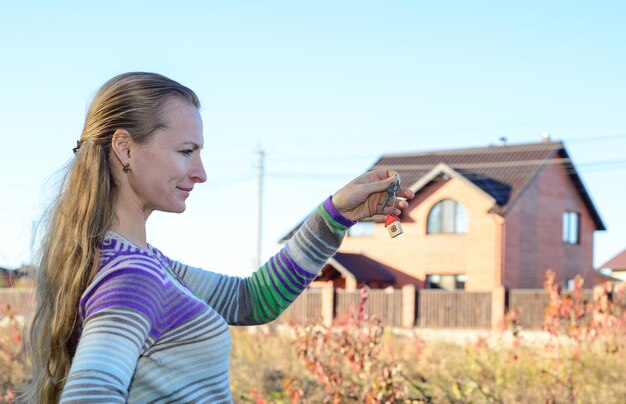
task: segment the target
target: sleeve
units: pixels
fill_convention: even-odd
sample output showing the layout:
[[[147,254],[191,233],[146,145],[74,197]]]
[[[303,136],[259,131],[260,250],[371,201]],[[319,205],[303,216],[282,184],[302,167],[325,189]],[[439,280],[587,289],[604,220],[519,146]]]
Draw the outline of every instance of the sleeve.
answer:
[[[159,333],[159,314],[162,304],[158,292],[158,278],[140,269],[122,269],[114,272],[103,279],[81,300],[81,310],[84,319],[82,331],[68,376],[65,382],[60,403],[126,402],[130,383],[140,356]]]
[[[277,318],[302,292],[317,275],[326,262],[336,251],[340,245],[347,229],[355,223],[341,215],[333,205],[330,196],[302,225],[296,233],[280,251],[250,276],[246,278],[234,277],[215,273],[173,262],[172,267],[189,287],[197,297],[205,301],[223,316],[230,325],[251,325],[267,323]]]

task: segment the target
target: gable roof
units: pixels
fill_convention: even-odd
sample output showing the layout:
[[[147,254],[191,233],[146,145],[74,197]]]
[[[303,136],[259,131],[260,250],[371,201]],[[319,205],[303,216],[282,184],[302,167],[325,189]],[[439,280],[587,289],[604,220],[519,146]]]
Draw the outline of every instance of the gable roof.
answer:
[[[476,185],[467,178],[467,174],[457,171],[444,163],[440,163],[424,175],[414,184],[409,187],[417,194],[418,192],[429,184],[434,181],[445,181],[450,178],[455,178],[464,182]],[[497,195],[487,192],[484,187],[477,187],[484,195],[495,203],[498,202],[495,198]]]
[[[616,256],[614,257],[604,264],[600,266],[600,269],[604,269],[604,268],[616,270],[622,270],[626,269],[626,249],[620,253]]]
[[[590,214],[598,230],[606,230],[604,225],[562,142],[543,142],[528,144],[495,146],[426,152],[383,155],[370,169],[392,169],[400,173],[403,184],[411,186],[416,190],[424,184],[424,177],[434,180],[449,177],[446,167],[461,175],[493,198],[496,203],[492,211],[501,214],[505,214],[541,169],[548,164],[563,164]]]
[[[590,214],[597,230],[607,230],[562,142],[558,141],[545,141],[547,142],[512,145],[505,145],[411,153],[392,154],[382,155],[369,170],[382,169],[391,169],[397,171],[400,175],[404,186],[410,186],[415,192],[430,182],[441,180],[460,175],[493,198],[495,202],[492,212],[504,215],[511,207],[544,166],[551,164],[563,164],[569,174],[574,186]],[[302,222],[281,238],[281,243],[291,238],[297,229],[301,226]]]

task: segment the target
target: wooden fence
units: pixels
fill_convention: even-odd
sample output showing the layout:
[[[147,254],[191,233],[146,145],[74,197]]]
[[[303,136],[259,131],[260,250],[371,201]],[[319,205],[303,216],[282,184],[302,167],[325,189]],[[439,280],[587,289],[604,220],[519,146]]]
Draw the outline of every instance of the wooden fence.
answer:
[[[280,317],[280,321],[291,322],[293,321],[301,323],[305,321],[320,321],[322,314],[322,289],[313,288],[308,289],[295,300],[283,313]]]
[[[370,315],[374,315],[383,320],[384,325],[397,327],[402,326],[402,314],[407,302],[414,307],[414,314],[404,326],[416,325],[427,328],[488,328],[492,325],[491,320],[494,295],[489,292],[474,292],[431,290],[427,289],[411,292],[413,301],[399,290],[374,290],[370,290],[364,311]],[[506,308],[510,311],[515,309],[521,326],[525,329],[539,329],[544,317],[544,309],[549,300],[546,292],[540,289],[526,290],[517,289],[508,291]],[[301,322],[322,320],[323,309],[327,303],[323,301],[324,293],[323,289],[309,288],[280,316],[280,321],[294,321]],[[341,290],[331,291],[327,294],[330,298],[331,320],[341,319],[348,315],[356,315],[359,307],[359,291],[349,292]],[[0,308],[9,305],[13,313],[27,315],[32,313],[33,303],[32,289],[0,288]],[[583,300],[592,303],[592,290],[583,290]],[[622,302],[614,302],[622,305],[626,311],[626,294],[621,294]]]
[[[517,289],[508,291],[508,311],[515,310],[519,324],[525,329],[540,329],[544,318],[544,311],[549,301],[549,297],[544,289]],[[582,295],[582,300],[591,303],[593,299],[593,291],[589,289],[584,289]],[[567,297],[567,292],[562,295]]]
[[[385,325],[390,326],[398,327],[402,325],[401,313],[402,301],[402,294],[400,290],[395,289],[391,290],[383,289],[371,289],[368,293],[368,297],[365,306],[365,312],[369,315],[375,316],[382,320]],[[349,292],[337,289],[335,297],[335,317],[340,318],[348,315],[357,314],[360,298],[359,292]]]
[[[433,328],[488,328],[491,324],[491,317],[492,293],[488,292],[473,292],[455,291],[433,290],[425,289],[419,291],[418,308],[418,323],[420,327]]]
[[[22,315],[28,315],[32,313],[34,306],[34,298],[32,289],[10,288],[0,288],[0,307],[3,308],[9,306],[12,313]]]

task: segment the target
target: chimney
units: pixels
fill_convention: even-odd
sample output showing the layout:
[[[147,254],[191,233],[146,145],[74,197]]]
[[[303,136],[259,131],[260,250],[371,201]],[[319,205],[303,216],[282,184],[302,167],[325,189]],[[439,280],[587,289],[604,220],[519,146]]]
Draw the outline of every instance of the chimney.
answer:
[[[499,138],[500,142],[500,146],[506,146],[508,145],[508,141],[506,137],[503,136]]]
[[[549,134],[547,131],[544,131],[542,134],[542,141],[543,143],[547,143],[551,141]]]

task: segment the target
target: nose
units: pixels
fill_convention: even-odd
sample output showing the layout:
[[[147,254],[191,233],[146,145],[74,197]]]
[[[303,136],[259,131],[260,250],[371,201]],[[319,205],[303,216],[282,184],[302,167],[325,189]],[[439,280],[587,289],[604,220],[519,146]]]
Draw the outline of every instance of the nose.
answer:
[[[190,176],[195,183],[204,183],[207,179],[207,175],[203,165],[202,160],[199,153],[197,153],[197,159],[190,172]]]

